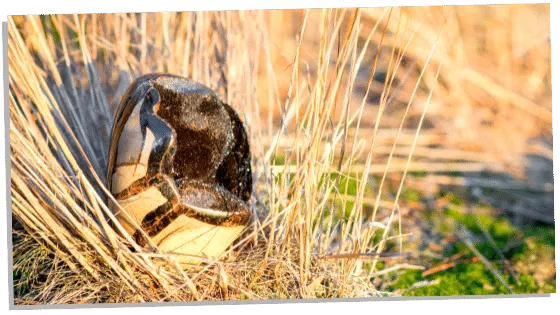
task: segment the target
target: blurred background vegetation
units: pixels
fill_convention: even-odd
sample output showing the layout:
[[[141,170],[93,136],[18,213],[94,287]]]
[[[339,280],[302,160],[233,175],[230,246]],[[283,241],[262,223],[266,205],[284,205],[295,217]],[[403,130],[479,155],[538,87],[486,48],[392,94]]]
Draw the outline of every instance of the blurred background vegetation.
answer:
[[[405,246],[424,267],[403,272],[390,287],[406,295],[450,295],[555,292],[553,175],[552,170],[552,126],[550,24],[549,6],[532,4],[441,7],[415,7],[394,11],[386,26],[387,31],[374,34],[373,41],[381,51],[369,94],[361,129],[374,125],[387,76],[396,74],[381,125],[388,141],[374,148],[375,160],[380,166],[374,177],[378,179],[388,161],[393,137],[418,81],[420,85],[405,122],[404,133],[397,144],[389,170],[390,187],[384,192],[389,200],[395,195],[412,138],[405,135],[414,134],[439,61],[443,64],[413,156],[400,205],[403,219],[402,233],[410,233]],[[278,49],[272,49],[277,74],[286,73],[279,86],[286,91],[289,87],[289,57],[296,52],[296,42],[292,40],[301,28],[304,11],[284,11],[270,18],[271,40]],[[368,84],[368,72],[375,60],[375,54],[365,54],[363,68],[357,78],[349,106],[358,108]],[[360,40],[365,40],[372,26],[386,17],[387,12],[380,8],[362,10]],[[311,12],[302,44],[306,51],[315,49],[320,13]],[[391,69],[390,60],[395,46],[406,50],[399,69]],[[444,29],[433,57],[429,52],[443,25]],[[310,63],[305,71],[313,72],[313,62],[302,54],[301,59]],[[419,74],[430,56],[432,60],[421,79]],[[399,18],[398,14],[407,14],[405,30]],[[274,27],[280,20],[292,21],[282,28]],[[478,254],[474,252],[465,242],[471,242]],[[487,260],[493,269],[480,260]]]

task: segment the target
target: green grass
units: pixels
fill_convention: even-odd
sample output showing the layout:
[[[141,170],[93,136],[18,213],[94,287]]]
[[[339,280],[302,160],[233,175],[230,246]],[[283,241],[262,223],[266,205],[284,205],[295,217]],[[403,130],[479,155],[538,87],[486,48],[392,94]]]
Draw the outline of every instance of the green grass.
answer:
[[[406,289],[418,282],[424,280],[434,280],[439,277],[439,284],[404,291],[402,294],[406,296],[446,296],[469,295],[485,295],[508,294],[507,290],[486,268],[482,263],[472,263],[457,266],[448,271],[428,276],[424,278],[421,270],[409,270],[396,281],[391,289]],[[516,285],[512,277],[502,274],[512,289],[517,294],[525,294],[536,293],[539,288],[533,276],[526,275],[519,275],[520,284]],[[548,285],[546,289],[555,288]]]
[[[421,170],[419,171],[411,171],[407,174],[412,177],[426,177],[429,173],[426,171]]]
[[[423,217],[434,225],[434,229],[444,235],[455,235],[461,225],[467,228],[476,239],[475,246],[480,253],[491,262],[513,291],[517,294],[546,293],[555,292],[555,280],[539,281],[530,274],[518,273],[518,284],[513,277],[504,272],[499,255],[484,235],[483,229],[488,231],[495,243],[512,265],[516,263],[535,263],[535,257],[541,257],[545,252],[545,258],[554,260],[554,227],[546,225],[527,225],[515,226],[509,218],[495,215],[497,210],[487,205],[474,204],[472,213],[466,213],[467,201],[456,193],[442,192],[439,196],[449,201],[449,206],[442,212],[431,210],[425,211]],[[482,262],[460,264],[447,270],[423,277],[421,270],[409,270],[398,276],[396,281],[388,289],[409,296],[440,296],[508,294],[508,291],[485,266]],[[333,188],[331,194],[336,191],[339,195],[355,196],[359,188],[357,180],[341,175],[337,188]],[[461,252],[469,253],[464,258],[474,257],[469,248],[458,239],[442,253],[445,258]],[[421,191],[411,188],[404,188],[401,195],[401,201],[405,203],[422,202],[423,196]],[[355,203],[348,199],[344,204],[344,211],[335,211],[334,216],[336,220],[348,220]],[[407,290],[414,284],[423,281],[431,281],[439,279],[439,284]],[[372,241],[374,244],[381,239],[381,231],[377,231]],[[440,259],[433,259],[428,267],[435,266],[443,261]],[[338,174],[332,173],[329,179],[334,182]],[[383,267],[383,263],[379,262],[378,270]],[[337,202],[339,210],[342,204]],[[284,163],[283,158],[277,163]]]
[[[466,204],[465,200],[455,194],[441,194],[450,200],[450,205],[443,212],[427,211],[423,217],[433,223],[434,229],[445,235],[450,235],[458,232],[459,226],[463,225],[469,230],[476,240],[475,245],[478,251],[490,261],[495,269],[500,271],[500,275],[516,294],[549,293],[557,292],[555,288],[556,283],[555,279],[538,279],[539,269],[545,268],[540,265],[550,268],[550,264],[554,262],[554,226],[529,224],[514,226],[509,218],[487,214],[483,205],[476,205],[478,210],[473,213],[465,213],[456,209]],[[449,269],[431,274],[423,278],[421,270],[408,270],[401,274],[388,288],[407,296],[440,296],[508,294],[508,291],[485,266],[482,262],[459,264]],[[482,229],[486,230],[513,267],[517,265],[519,284],[511,276],[504,271],[499,255],[485,236]],[[443,253],[443,258],[462,252],[468,253],[464,258],[476,257],[465,244],[458,240]],[[412,285],[424,281],[434,281],[439,280],[432,285],[411,289]],[[434,259],[428,267],[435,266],[442,262],[442,259]],[[415,194],[411,195],[408,199],[416,200]]]
[[[455,235],[461,225],[467,228],[476,239],[475,248],[491,262],[515,294],[548,293],[555,292],[555,280],[539,281],[532,274],[518,273],[519,283],[511,276],[504,271],[499,255],[484,235],[483,229],[489,233],[497,246],[512,264],[536,264],[535,260],[544,255],[546,259],[554,259],[554,227],[546,225],[528,225],[514,226],[510,218],[495,215],[497,210],[488,205],[474,204],[472,213],[466,213],[467,200],[457,194],[449,192],[441,192],[440,197],[445,198],[450,202],[443,212],[427,211],[423,214],[424,219],[430,221],[438,232],[444,235]],[[444,296],[509,294],[507,290],[482,262],[460,264],[452,268],[423,277],[421,270],[409,270],[398,276],[396,281],[388,289],[409,296]],[[358,182],[352,178],[341,176],[337,188],[331,189],[333,194],[336,190],[339,195],[355,196],[358,189]],[[442,253],[445,258],[461,252],[469,253],[463,258],[475,257],[469,248],[458,239]],[[422,202],[423,196],[421,191],[411,188],[404,188],[401,195],[401,201],[405,203]],[[336,220],[347,220],[355,203],[349,200],[344,202],[344,212],[337,211],[333,214]],[[439,279],[439,284],[406,290],[420,281],[433,281]],[[382,233],[378,230],[372,241],[374,243],[379,242]],[[433,259],[428,267],[435,266],[443,261],[440,259]],[[330,181],[336,181],[337,174],[330,174]],[[383,263],[379,262],[378,270],[383,267]]]
[[[420,192],[419,191],[414,189],[404,188],[400,196],[401,200],[405,200],[411,202],[417,202],[421,201],[422,197]]]

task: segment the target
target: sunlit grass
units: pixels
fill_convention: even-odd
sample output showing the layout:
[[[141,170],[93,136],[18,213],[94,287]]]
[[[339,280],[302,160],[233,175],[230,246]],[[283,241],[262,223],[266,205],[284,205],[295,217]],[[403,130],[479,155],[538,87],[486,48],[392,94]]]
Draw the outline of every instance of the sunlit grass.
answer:
[[[517,170],[526,152],[552,153],[543,148],[525,143],[530,137],[552,135],[547,127],[550,117],[550,55],[548,37],[535,37],[529,46],[506,49],[489,29],[507,33],[515,43],[518,32],[501,25],[506,10],[521,16],[530,11],[519,8],[436,7],[432,8],[393,8],[131,14],[23,16],[9,17],[9,90],[13,217],[22,225],[14,228],[14,272],[18,303],[75,303],[386,296],[391,295],[376,282],[383,274],[419,267],[401,262],[400,255],[408,233],[402,227],[401,200],[420,199],[426,191],[416,194],[406,187],[420,178],[454,183],[465,172]],[[140,248],[124,231],[105,204],[109,197],[104,186],[109,134],[116,106],[132,78],[150,72],[167,72],[187,77],[209,86],[238,111],[250,134],[255,188],[251,204],[256,216],[251,228],[221,259],[185,270],[157,248]],[[470,17],[488,11],[483,22],[472,22]],[[470,27],[483,28],[477,34]]]

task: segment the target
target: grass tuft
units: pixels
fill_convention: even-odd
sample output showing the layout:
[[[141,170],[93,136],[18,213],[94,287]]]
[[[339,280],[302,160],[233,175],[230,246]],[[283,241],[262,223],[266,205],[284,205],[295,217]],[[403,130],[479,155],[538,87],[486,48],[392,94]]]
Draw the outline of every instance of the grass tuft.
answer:
[[[431,194],[423,183],[468,187],[474,183],[502,189],[484,175],[491,171],[511,174],[506,184],[546,193],[549,186],[519,181],[525,154],[551,155],[553,149],[527,141],[536,137],[551,139],[550,38],[498,26],[508,22],[540,17],[547,12],[549,6],[535,5],[526,7],[510,6],[187,12],[22,16],[9,16],[8,25],[11,182],[14,252],[13,278],[16,304],[48,304],[188,301],[244,299],[287,299],[357,297],[408,294],[397,290],[389,293],[386,276],[405,269],[408,276],[396,283],[395,289],[414,284],[425,267],[404,262],[408,233],[403,207],[409,202],[420,203]],[[141,248],[128,236],[108,208],[105,183],[110,132],[117,104],[134,77],[151,72],[166,72],[184,76],[209,86],[240,113],[250,135],[255,185],[251,205],[256,215],[251,229],[219,259],[185,269],[156,248]],[[481,263],[441,282],[460,281],[474,273],[484,273],[490,282],[472,284],[481,288],[458,292],[424,291],[428,294],[480,294],[486,285],[497,286]],[[513,228],[501,222],[481,222],[499,238],[508,237]],[[533,290],[532,278],[520,277],[523,292]],[[551,217],[542,211],[531,216],[545,222]],[[470,217],[460,215],[454,219],[470,226]],[[548,30],[539,21],[531,29]]]

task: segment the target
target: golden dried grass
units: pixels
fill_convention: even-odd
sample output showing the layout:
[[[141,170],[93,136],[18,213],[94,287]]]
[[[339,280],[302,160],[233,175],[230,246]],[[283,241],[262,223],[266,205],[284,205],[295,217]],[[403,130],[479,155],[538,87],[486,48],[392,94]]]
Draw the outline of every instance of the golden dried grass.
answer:
[[[480,35],[494,32],[470,31],[465,19],[482,8],[435,8],[425,9],[351,9],[79,15],[9,17],[10,138],[13,215],[25,231],[14,228],[14,267],[30,272],[16,280],[18,304],[75,303],[353,297],[388,295],[373,285],[374,278],[384,274],[377,263],[389,241],[402,250],[403,237],[398,202],[407,171],[457,171],[508,168],[527,148],[519,138],[498,148],[490,139],[502,139],[508,122],[521,124],[514,136],[526,139],[544,131],[552,107],[546,102],[550,73],[549,44],[537,40],[513,52],[485,37],[485,50],[479,52]],[[107,192],[104,187],[109,132],[115,107],[131,79],[147,72],[168,72],[192,78],[218,91],[221,97],[240,112],[251,138],[256,186],[252,203],[256,216],[252,229],[223,258],[186,271],[156,249],[141,248],[123,232],[106,205]],[[481,27],[502,30],[511,36],[515,31],[502,27],[504,9],[524,15],[524,9],[492,7]],[[396,172],[400,185],[397,194],[388,199],[382,194],[383,178]],[[466,119],[469,111],[493,116],[479,119]],[[387,267],[387,272],[416,266],[399,264]],[[421,131],[423,120],[429,117],[432,127],[427,132]],[[372,173],[383,175],[381,182],[373,185]],[[355,181],[356,194],[348,194],[350,180]],[[380,84],[374,76],[380,72],[386,73]],[[373,94],[380,94],[378,104],[371,104]],[[507,71],[507,81],[499,76],[501,71]],[[522,82],[534,82],[528,91]]]

